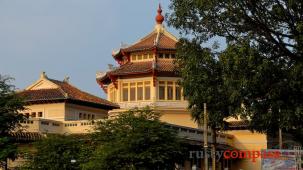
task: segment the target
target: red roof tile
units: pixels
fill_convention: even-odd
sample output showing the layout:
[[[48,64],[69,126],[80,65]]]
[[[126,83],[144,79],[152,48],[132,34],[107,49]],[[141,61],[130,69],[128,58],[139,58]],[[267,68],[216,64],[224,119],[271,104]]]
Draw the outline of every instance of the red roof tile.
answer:
[[[174,62],[173,60],[158,60],[157,63],[157,67],[158,71],[163,72],[173,72],[175,71],[175,67]]]
[[[126,52],[131,52],[145,50],[151,49],[155,47],[158,49],[167,50],[172,50],[176,49],[176,45],[177,41],[168,36],[163,33],[159,33],[159,37],[158,37],[158,33],[155,31],[154,31],[148,35],[140,40],[140,41],[126,48],[121,49]],[[158,42],[157,39],[158,38]]]
[[[146,73],[152,73],[153,71],[153,61],[146,61],[144,62],[130,62],[123,65],[122,65],[114,70],[110,71],[103,77],[98,80],[102,81],[106,77],[109,75],[117,76],[130,75]],[[158,60],[160,61],[157,61],[155,72],[156,70],[157,74],[165,73],[169,73],[169,75],[174,76],[175,74],[174,60]]]
[[[249,124],[249,121],[245,120],[240,120],[238,121],[229,121],[228,123],[228,127],[231,128],[248,128]]]
[[[90,94],[82,91],[68,83],[56,80],[48,79],[49,80],[59,86],[59,88],[53,89],[49,89],[29,90],[25,90],[21,92],[17,93],[24,98],[26,102],[34,102],[45,101],[64,100],[82,102],[86,103],[90,103],[96,105],[106,107],[117,108],[119,107],[115,104],[111,102],[106,100]]]
[[[148,73],[152,71],[152,61],[148,61],[146,62],[130,62],[125,64],[121,66],[115,70],[109,72],[110,75],[126,75],[133,74],[144,73]]]

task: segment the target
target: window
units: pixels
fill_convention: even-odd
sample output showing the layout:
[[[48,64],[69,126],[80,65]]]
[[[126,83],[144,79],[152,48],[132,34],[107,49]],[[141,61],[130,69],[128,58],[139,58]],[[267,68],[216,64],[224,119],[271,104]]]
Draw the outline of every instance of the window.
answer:
[[[128,101],[128,83],[123,83],[123,87],[122,94],[123,98],[122,96],[123,101]]]
[[[130,83],[130,101],[135,101],[136,97],[136,83]]]
[[[136,53],[132,54],[131,55],[131,61],[137,62],[135,61],[139,62],[137,61],[148,60],[153,59],[153,53],[141,53],[137,54],[139,53],[135,54]]]
[[[42,112],[38,112],[38,117],[42,117],[43,115],[43,113]]]
[[[158,92],[158,99],[161,100],[183,100],[182,95],[182,90],[181,86],[178,85],[177,81],[159,81]]]
[[[83,119],[86,119],[87,118],[85,112],[83,115]]]
[[[25,117],[28,118],[29,118],[30,114],[29,113],[25,113]]]
[[[121,100],[124,101],[137,101],[146,100],[150,100],[151,96],[151,86],[150,88],[151,83],[150,81],[146,81],[144,82],[139,82],[123,83],[122,86],[122,93]]]
[[[32,118],[36,117],[36,112],[32,112],[31,115]]]
[[[175,91],[175,96],[176,100],[181,100],[181,89],[179,85],[178,86],[176,82]]]
[[[94,120],[95,119],[95,115],[93,113],[92,115],[92,119]]]
[[[145,100],[150,100],[150,88],[151,90],[150,85],[151,83],[149,81],[145,81],[147,82],[144,82],[144,86]]]
[[[173,100],[173,82],[167,82],[167,100]]]
[[[164,58],[163,53],[159,53],[159,58]]]
[[[143,83],[142,82],[138,82],[137,85],[137,100],[143,100]]]
[[[159,53],[158,58],[163,59],[175,59],[176,57],[176,55],[171,53]]]
[[[111,102],[115,102],[116,100],[116,91],[115,87],[111,87],[110,89],[109,87],[109,99]]]
[[[169,54],[165,54],[165,59],[169,59],[170,57],[170,55]]]
[[[86,115],[89,117],[86,119],[90,120],[91,116],[90,114]]]
[[[160,81],[159,84],[159,99],[161,100],[165,100],[165,82],[164,81]]]
[[[79,113],[79,120],[83,119],[82,118],[82,113]]]
[[[136,55],[132,55],[131,59],[133,60],[131,61],[136,61]]]
[[[144,54],[143,57],[143,59],[148,59],[148,54]]]

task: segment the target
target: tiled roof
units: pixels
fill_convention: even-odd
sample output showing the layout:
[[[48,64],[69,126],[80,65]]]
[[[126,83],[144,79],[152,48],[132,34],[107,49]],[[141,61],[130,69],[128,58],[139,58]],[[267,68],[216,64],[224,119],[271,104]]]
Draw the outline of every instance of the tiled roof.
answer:
[[[59,86],[59,88],[49,89],[29,90],[25,90],[18,93],[20,96],[24,98],[26,102],[34,102],[45,101],[64,100],[88,103],[93,104],[99,106],[115,108],[119,107],[117,105],[104,99],[98,97],[82,91],[77,88],[66,82],[56,80],[48,79],[49,80]]]
[[[176,45],[177,41],[174,39],[163,33],[159,33],[155,31],[154,31],[148,35],[140,40],[136,43],[126,48],[121,49],[125,52],[131,52],[145,50],[151,49],[156,47],[157,49],[168,50],[172,50],[176,49]]]
[[[114,75],[124,75],[140,73],[148,73],[152,71],[152,61],[147,61],[145,62],[130,62],[120,66],[120,67],[114,70],[109,72],[109,74]]]
[[[157,63],[157,68],[159,72],[174,72],[175,66],[174,61],[172,60],[158,60]]]
[[[144,62],[130,62],[123,65],[122,65],[116,69],[108,72],[105,76],[110,75],[118,76],[127,75],[139,74],[146,73],[152,73],[153,69],[153,61],[146,61]],[[160,60],[156,62],[156,67],[155,71],[158,73],[169,73],[172,75],[174,75],[174,62],[171,60]]]
[[[240,120],[236,121],[229,121],[228,124],[228,128],[247,128],[249,125],[249,121],[245,120]]]

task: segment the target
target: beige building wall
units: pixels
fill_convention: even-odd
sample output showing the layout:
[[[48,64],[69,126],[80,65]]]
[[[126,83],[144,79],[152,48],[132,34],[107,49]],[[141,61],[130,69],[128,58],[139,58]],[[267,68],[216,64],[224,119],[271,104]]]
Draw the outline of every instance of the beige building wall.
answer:
[[[182,109],[184,110],[169,110],[171,109],[163,110],[162,109],[158,111],[162,114],[162,115],[160,119],[165,122],[172,124],[194,128],[198,128],[198,126],[196,122],[192,119],[191,114],[188,110]]]
[[[113,117],[120,113],[118,112],[123,112],[129,109],[137,108],[141,108],[147,106],[153,107],[155,111],[159,111],[162,115],[161,120],[168,123],[173,124],[195,128],[198,128],[197,123],[194,122],[191,117],[191,113],[187,109],[188,103],[182,96],[180,100],[159,100],[159,81],[165,81],[165,82],[169,81],[174,82],[173,87],[173,92],[175,97],[175,93],[176,83],[181,78],[173,77],[156,77],[156,86],[153,85],[153,79],[150,75],[149,77],[137,78],[117,79],[117,87],[115,94],[115,100],[112,99],[109,90],[108,96],[108,100],[116,101],[119,105],[121,109],[116,109],[109,111],[109,117]],[[150,100],[130,101],[122,101],[122,95],[123,83],[145,82],[144,81],[151,81]],[[113,90],[113,84],[111,83],[108,88]],[[130,91],[129,94],[130,96]]]
[[[26,106],[26,110],[25,110],[21,113],[29,113],[30,115],[34,112],[35,112],[37,117],[38,117],[38,112],[42,112],[42,116],[41,118],[45,119],[49,119],[59,121],[64,121],[65,117],[65,104],[63,103],[49,103],[47,104],[35,104]]]
[[[103,119],[107,117],[107,115],[108,111],[103,109],[96,108],[85,106],[78,105],[72,104],[67,103],[66,105],[65,103],[65,121],[79,120],[79,115],[80,113],[88,115],[94,115],[95,117],[95,119]]]
[[[53,133],[63,134],[82,133],[88,133],[92,131],[94,126],[94,122],[97,120],[103,119],[107,117],[107,110],[102,109],[79,105],[66,103],[52,103],[48,104],[37,104],[26,106],[26,110],[23,111],[22,114],[28,114],[31,116],[34,112],[37,117],[30,117],[30,119],[26,121],[22,122],[22,126],[25,132]],[[86,119],[80,119],[79,114],[86,115]],[[39,117],[39,113],[43,113],[41,117]],[[92,115],[94,115],[94,120],[92,120]],[[90,119],[88,119],[88,115],[90,115]]]
[[[234,147],[239,150],[242,150],[257,151],[261,152],[262,149],[266,149],[267,147],[267,143],[266,134],[256,133],[258,132],[252,133],[251,131],[247,130],[233,130],[231,131],[227,131],[226,133],[234,136]],[[261,168],[261,157],[258,157],[255,162],[252,162],[252,159],[241,159],[236,161],[232,161],[232,169],[235,170],[241,170],[239,169],[248,170],[260,170]]]

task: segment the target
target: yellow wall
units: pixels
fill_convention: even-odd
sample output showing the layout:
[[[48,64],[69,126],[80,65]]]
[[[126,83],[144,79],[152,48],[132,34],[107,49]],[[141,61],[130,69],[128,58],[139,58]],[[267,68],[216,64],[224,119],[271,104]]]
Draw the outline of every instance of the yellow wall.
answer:
[[[190,112],[186,110],[159,110],[162,115],[160,119],[162,121],[172,124],[189,127],[193,128],[197,128],[199,126],[192,120]]]
[[[91,120],[79,120],[79,113],[86,114],[95,115],[95,120],[107,118],[108,111],[103,109],[89,107],[87,106],[82,106],[73,104],[57,103],[52,104],[37,104],[26,106],[26,110],[22,112],[23,114],[28,113],[36,112],[36,116],[39,111],[43,113],[42,117],[31,118],[27,121],[23,122],[22,125],[24,127],[24,131],[28,132],[51,133],[57,133],[61,134],[68,133],[68,134],[73,133],[87,133],[92,130],[93,125]]]
[[[251,131],[247,130],[234,130],[226,132],[234,136],[234,147],[239,150],[259,151],[261,152],[262,149],[266,149],[267,147],[267,143],[266,134],[256,133],[258,132],[252,133]],[[235,161],[233,161],[232,165],[232,169],[237,170],[241,169],[246,170],[260,170],[261,168],[261,157],[255,160],[257,161],[253,163],[251,159],[242,159]]]
[[[168,123],[195,128],[198,128],[197,124],[193,121],[191,117],[191,113],[187,109],[188,103],[181,96],[181,100],[159,100],[158,93],[158,81],[169,81],[176,82],[181,78],[173,77],[156,77],[157,81],[156,86],[153,86],[153,79],[150,75],[149,77],[138,78],[124,79],[118,79],[118,87],[116,90],[116,100],[119,105],[121,109],[116,109],[109,111],[109,116],[114,116],[123,111],[137,107],[139,108],[141,107],[150,106],[156,110],[162,113],[161,120]],[[151,100],[145,101],[121,101],[122,93],[122,84],[130,82],[140,82],[149,81],[151,82]],[[175,88],[176,84],[174,82],[173,87],[173,92],[175,97]],[[108,100],[111,100],[110,94],[108,92]],[[110,84],[108,88],[112,88],[114,84]]]
[[[38,104],[30,105],[26,106],[26,110],[21,113],[42,112],[43,112],[43,114],[42,118],[46,119],[50,119],[60,121],[64,121],[65,108],[65,104],[63,103],[52,103],[48,104]]]
[[[92,115],[95,115],[95,119],[102,119],[106,117],[107,117],[107,115],[108,111],[103,109],[89,107],[87,106],[83,106],[72,104],[66,104],[65,109],[65,119],[66,121],[71,120],[78,120],[79,118],[79,113],[84,113]]]

